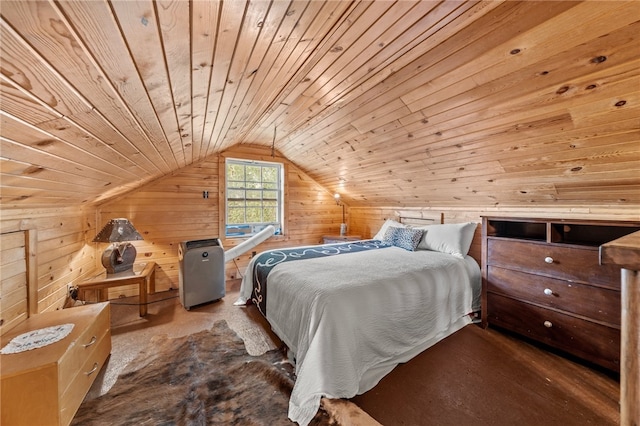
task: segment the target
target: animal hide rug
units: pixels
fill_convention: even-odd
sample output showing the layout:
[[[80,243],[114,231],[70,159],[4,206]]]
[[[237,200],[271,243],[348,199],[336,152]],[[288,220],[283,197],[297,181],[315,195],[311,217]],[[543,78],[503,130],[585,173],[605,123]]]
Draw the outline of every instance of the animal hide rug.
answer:
[[[110,390],[100,397],[83,402],[71,424],[78,425],[293,425],[287,416],[289,399],[295,379],[292,365],[287,362],[282,351],[272,350],[260,356],[252,356],[247,353],[243,341],[227,325],[225,321],[217,321],[210,330],[172,339],[165,336],[154,337],[148,348],[126,367]],[[317,425],[334,425],[338,423],[321,408],[311,424]]]

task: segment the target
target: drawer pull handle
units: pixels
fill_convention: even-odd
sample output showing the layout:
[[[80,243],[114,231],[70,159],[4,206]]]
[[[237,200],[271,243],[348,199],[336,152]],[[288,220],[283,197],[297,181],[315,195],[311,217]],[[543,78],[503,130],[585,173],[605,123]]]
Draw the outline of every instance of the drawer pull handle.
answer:
[[[85,371],[85,375],[89,376],[95,372],[98,368],[98,363],[94,363],[94,365],[92,369],[90,371],[86,372]]]
[[[544,292],[544,294],[549,296],[553,295],[553,291],[551,289],[547,288],[545,288],[543,292]]]
[[[544,261],[549,264],[555,263],[554,262],[554,261],[552,257],[545,257]]]
[[[544,326],[548,328],[550,328],[554,325],[549,321],[544,321]]]
[[[94,336],[92,337],[90,342],[86,344],[82,344],[84,345],[82,346],[86,348],[96,343],[97,339],[96,336]]]

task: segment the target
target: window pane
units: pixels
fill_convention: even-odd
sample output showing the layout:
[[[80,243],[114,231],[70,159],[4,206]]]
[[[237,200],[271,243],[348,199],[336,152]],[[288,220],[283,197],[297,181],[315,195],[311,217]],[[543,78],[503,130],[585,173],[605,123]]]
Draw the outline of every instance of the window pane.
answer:
[[[272,190],[276,190],[278,189],[278,185],[277,183],[273,183],[263,182],[262,187],[263,189]]]
[[[246,193],[246,198],[249,199],[255,199],[260,200],[262,197],[262,191],[258,190],[247,190]]]
[[[258,223],[262,222],[261,211],[260,207],[256,207],[254,208],[248,207],[246,210],[246,219],[248,223]]]
[[[235,208],[232,208],[228,209],[228,223],[231,224],[241,224],[245,223],[245,209],[243,208],[239,209]]]
[[[227,189],[227,199],[244,199],[245,197],[245,191],[243,190],[233,190],[229,189],[228,191]]]
[[[263,221],[268,222],[276,222],[277,218],[277,209],[276,207],[270,208],[265,207],[264,209],[263,207]]]
[[[277,200],[278,193],[275,191],[262,191],[262,195],[265,200]]]
[[[264,167],[263,170],[263,182],[277,182],[278,180],[278,169],[275,167]]]
[[[246,169],[246,180],[249,182],[261,182],[261,167],[259,166],[247,166]]]
[[[245,179],[245,167],[239,164],[229,164],[227,168],[227,179],[229,180],[240,181],[244,181]]]

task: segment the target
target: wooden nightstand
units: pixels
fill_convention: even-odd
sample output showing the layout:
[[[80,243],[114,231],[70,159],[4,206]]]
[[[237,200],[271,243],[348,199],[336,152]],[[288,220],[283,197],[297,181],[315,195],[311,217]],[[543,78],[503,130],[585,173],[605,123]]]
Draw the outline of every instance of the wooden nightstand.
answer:
[[[111,351],[110,316],[110,308],[108,303],[100,303],[60,310],[34,315],[2,336],[2,347],[18,335],[52,326],[70,323],[75,325],[70,334],[57,342],[38,348],[17,353],[0,355],[1,375],[1,425],[68,425],[72,419]]]
[[[156,263],[152,261],[134,265],[133,273],[129,272],[124,272],[108,275],[104,272],[95,278],[77,284],[79,300],[85,300],[85,291],[98,290],[98,301],[102,302],[108,300],[108,289],[112,287],[116,287],[128,285],[139,285],[140,316],[146,316],[147,312],[147,293],[155,293],[155,269]]]
[[[353,235],[343,235],[345,236],[337,235],[325,235],[321,238],[323,238],[323,244],[337,243],[342,242],[354,241],[358,241],[362,239],[361,236]]]

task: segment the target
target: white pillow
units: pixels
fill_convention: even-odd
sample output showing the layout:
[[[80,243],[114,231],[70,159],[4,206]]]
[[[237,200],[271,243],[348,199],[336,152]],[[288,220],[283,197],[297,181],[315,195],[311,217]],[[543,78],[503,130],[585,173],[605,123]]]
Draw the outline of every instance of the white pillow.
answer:
[[[429,250],[447,253],[460,257],[467,255],[478,224],[471,222],[467,223],[447,224],[441,224],[419,227],[424,230],[423,237],[418,245],[417,249]]]
[[[383,240],[387,230],[390,226],[402,228],[406,228],[407,226],[396,221],[392,219],[387,219],[383,224],[380,229],[373,238],[375,240]]]

